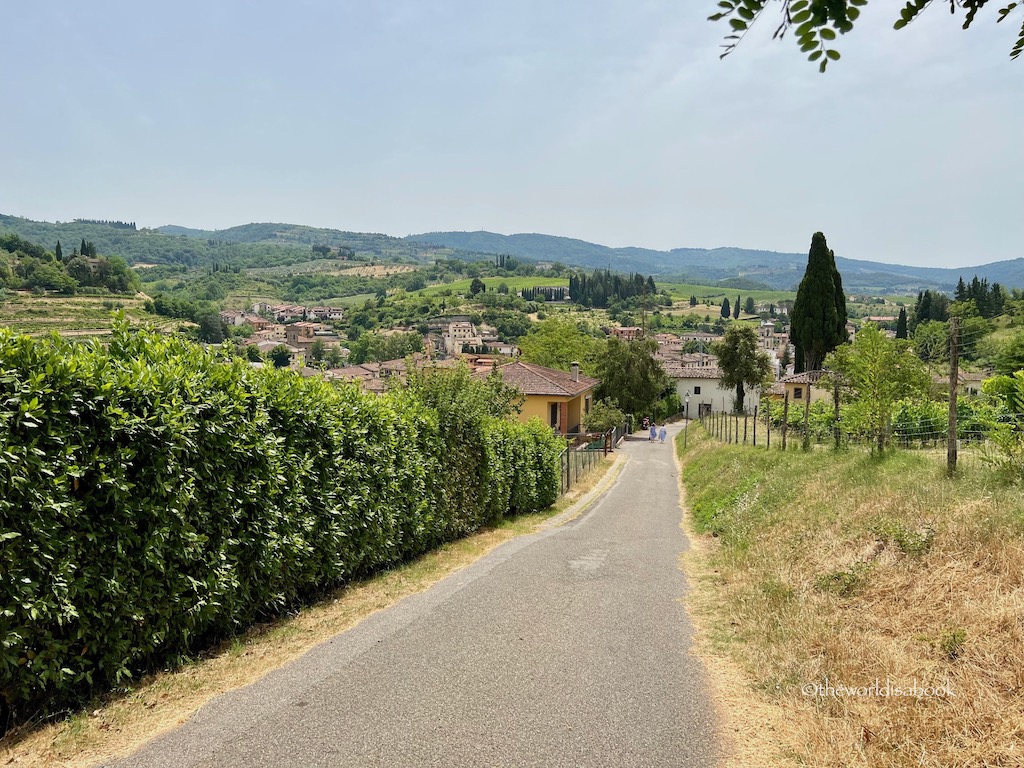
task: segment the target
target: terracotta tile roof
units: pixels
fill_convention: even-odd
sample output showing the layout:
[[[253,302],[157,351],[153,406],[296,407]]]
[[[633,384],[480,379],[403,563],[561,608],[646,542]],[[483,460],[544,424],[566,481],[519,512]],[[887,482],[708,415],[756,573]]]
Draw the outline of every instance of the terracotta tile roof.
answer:
[[[666,365],[664,368],[666,373],[670,378],[677,379],[721,379],[722,373],[718,367],[714,366],[674,365]]]
[[[358,379],[376,378],[380,366],[368,363],[363,364],[331,369],[331,374],[337,378]]]
[[[588,391],[599,385],[599,380],[579,374],[579,381],[574,381],[571,373],[524,362],[518,361],[498,367],[504,382],[527,395],[542,395],[566,397],[575,397]]]
[[[782,377],[777,381],[780,383],[803,384],[817,384],[821,378],[829,372],[824,370],[816,370],[812,371],[807,371]]]

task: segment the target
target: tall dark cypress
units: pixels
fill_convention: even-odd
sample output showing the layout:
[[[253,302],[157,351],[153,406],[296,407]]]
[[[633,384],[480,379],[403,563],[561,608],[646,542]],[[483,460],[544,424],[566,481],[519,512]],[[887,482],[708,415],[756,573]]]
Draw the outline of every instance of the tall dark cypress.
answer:
[[[800,353],[797,357],[798,364],[802,361],[808,371],[820,369],[826,355],[847,340],[845,295],[843,291],[841,277],[836,267],[834,253],[828,248],[824,233],[816,232],[812,238],[807,268],[799,286],[793,308],[791,323],[792,340]]]
[[[900,308],[899,316],[897,321],[896,334],[896,339],[907,339],[908,337],[907,313],[905,307]]]
[[[955,290],[955,301],[963,301],[968,298],[967,289],[962,276],[958,280],[957,286]]]

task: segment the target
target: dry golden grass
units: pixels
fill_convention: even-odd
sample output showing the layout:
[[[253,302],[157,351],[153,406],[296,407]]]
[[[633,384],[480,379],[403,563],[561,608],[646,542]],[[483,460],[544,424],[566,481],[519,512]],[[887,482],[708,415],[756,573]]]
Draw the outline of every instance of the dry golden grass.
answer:
[[[506,541],[550,525],[583,510],[596,493],[614,479],[615,459],[607,458],[550,509],[538,514],[521,516],[446,545],[409,563],[364,582],[340,589],[326,599],[288,618],[254,628],[244,635],[209,652],[205,657],[182,669],[146,677],[130,692],[113,696],[61,721],[17,730],[0,739],[0,765],[60,767],[85,766],[125,756],[158,735],[179,725],[215,696],[256,681],[319,644],[407,596],[425,590],[448,575],[472,563]]]
[[[879,461],[862,454],[781,453],[714,445],[693,433],[685,461],[686,482],[697,525],[713,534],[698,534],[689,566],[696,580],[690,608],[707,634],[701,651],[742,674],[743,697],[724,714],[747,745],[765,758],[761,763],[739,761],[735,764],[840,766],[1023,766],[1024,754],[1024,493],[974,468],[953,482],[942,477],[942,467],[925,455],[901,454]],[[891,688],[912,688],[941,687],[952,695],[895,696]],[[852,695],[822,695],[804,686],[869,688]],[[712,665],[712,683],[732,693],[736,681],[717,676]],[[758,722],[775,723],[769,740]]]

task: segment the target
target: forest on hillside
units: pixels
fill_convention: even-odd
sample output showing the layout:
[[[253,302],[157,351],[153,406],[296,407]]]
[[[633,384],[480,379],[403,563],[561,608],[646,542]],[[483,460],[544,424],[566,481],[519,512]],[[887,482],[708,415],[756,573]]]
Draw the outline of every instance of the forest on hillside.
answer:
[[[246,268],[297,264],[318,258],[334,258],[416,264],[429,263],[436,258],[463,258],[463,254],[453,249],[417,244],[380,234],[352,233],[281,224],[252,224],[215,232],[168,227],[173,234],[156,229],[134,228],[118,221],[79,220],[61,223],[42,222],[0,214],[0,233],[9,233],[48,248],[58,240],[65,243],[93,242],[101,253],[119,257],[129,264],[183,265],[187,267],[205,267],[215,263]]]
[[[95,244],[84,239],[66,254],[59,240],[52,251],[15,235],[0,235],[0,289],[26,289],[38,292],[52,291],[59,294],[70,295],[80,292],[108,292],[130,294],[135,293],[140,285],[138,278],[121,258],[101,256]]]

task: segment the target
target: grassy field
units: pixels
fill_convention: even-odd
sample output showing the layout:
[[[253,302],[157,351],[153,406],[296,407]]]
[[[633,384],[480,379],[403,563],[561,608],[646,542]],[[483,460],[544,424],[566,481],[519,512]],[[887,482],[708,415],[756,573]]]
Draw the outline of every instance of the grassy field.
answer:
[[[750,290],[691,284],[658,282],[657,287],[666,291],[676,300],[688,300],[692,294],[697,297],[698,302],[705,303],[705,299],[720,307],[723,298],[728,298],[731,304],[738,294],[744,302],[748,296],[754,297],[755,302],[764,302],[777,303],[784,300],[794,300],[796,296],[795,292],[790,291],[760,290]]]
[[[719,445],[695,425],[681,456],[690,521],[697,533],[690,570],[697,584],[689,600],[711,669],[732,665],[738,679],[712,672],[720,695],[734,704],[722,709],[727,725],[747,746],[760,744],[761,764],[777,766],[1007,766],[1024,764],[1024,620],[1024,490],[1004,482],[983,464],[965,468],[954,481],[944,477],[942,459],[916,452],[897,452],[880,459],[863,452],[782,451]]]

